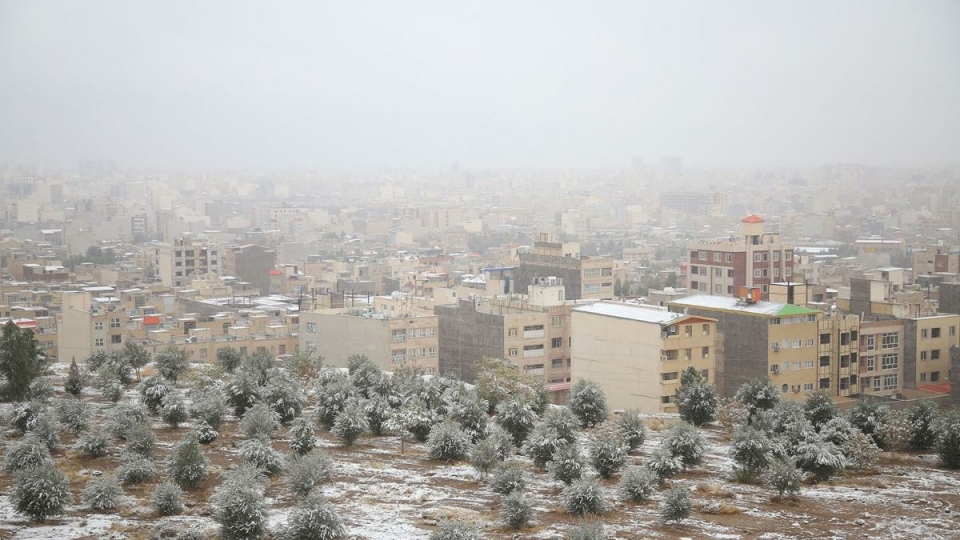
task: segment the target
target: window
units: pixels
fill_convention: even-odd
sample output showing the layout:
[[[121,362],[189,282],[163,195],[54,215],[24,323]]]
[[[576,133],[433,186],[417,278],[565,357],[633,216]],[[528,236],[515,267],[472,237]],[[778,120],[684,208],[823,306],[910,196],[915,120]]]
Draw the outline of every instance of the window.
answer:
[[[775,262],[779,262],[780,258],[780,252],[773,252],[772,255],[772,260]]]
[[[705,251],[701,251],[699,252],[699,256],[698,258],[703,261],[707,261],[708,259],[708,253]]]
[[[104,339],[102,338],[96,338],[94,341],[94,346],[99,347],[103,347],[104,345]]]
[[[714,287],[714,293],[717,294],[722,294],[723,288],[724,287],[720,284],[715,284]]]
[[[820,367],[829,367],[830,365],[830,356],[821,356],[819,360],[819,363]]]
[[[524,366],[524,370],[527,375],[537,375],[542,376],[544,373],[544,364],[536,364],[534,365],[530,365]]]
[[[601,268],[588,268],[583,270],[583,278],[595,278],[600,277]]]
[[[873,356],[867,356],[869,357],[865,357],[866,361],[867,371],[874,371],[875,369],[875,357]]]
[[[928,351],[920,351],[920,360],[927,360],[928,358]]]
[[[792,254],[794,254],[790,251],[784,251],[784,259],[787,260],[792,260]]]
[[[758,278],[762,277],[762,273],[761,269],[754,269],[754,278]]]
[[[317,323],[313,322],[307,322],[306,325],[306,331],[310,333],[316,333],[317,329]]]
[[[118,318],[112,318],[110,321],[110,328],[120,328],[121,324],[120,323],[120,319]]]
[[[104,326],[102,321],[95,321],[94,324],[94,330],[103,330]]]
[[[514,337],[518,336],[518,329],[516,328],[509,328],[508,332],[508,336],[510,337]]]
[[[544,327],[543,325],[529,325],[524,327],[523,332],[523,336],[525,339],[534,338],[541,338],[545,336]]]
[[[804,340],[803,345],[805,347],[811,347],[815,346],[815,341],[812,337],[808,339]]]
[[[733,286],[728,286],[727,289],[727,294],[733,294]]]
[[[883,390],[893,390],[897,388],[898,384],[898,374],[888,374],[883,376]]]
[[[775,277],[779,277],[779,268],[775,267],[773,270],[773,276]]]
[[[551,341],[551,348],[561,348],[563,345],[563,339],[562,337],[558,337],[556,338],[552,338]]]
[[[792,275],[792,271],[791,267],[786,267],[784,270],[784,275],[785,277],[789,277]]]
[[[729,253],[725,255],[725,262],[729,263],[732,262],[732,254],[729,254]]]
[[[920,382],[927,382],[928,378],[928,374],[926,373],[921,373],[920,378]]]
[[[879,391],[881,388],[881,378],[879,377],[873,377],[873,391]]]
[[[840,334],[840,345],[849,345],[850,341],[850,334],[845,332]]]
[[[551,367],[554,369],[561,369],[565,366],[563,366],[563,361],[562,357],[557,359],[552,359],[551,362]]]
[[[957,335],[957,330],[956,326],[950,326],[949,329],[949,336],[953,337]]]
[[[820,334],[820,344],[829,344],[831,335],[828,333],[824,333]]]
[[[840,390],[846,390],[849,388],[849,384],[850,382],[848,378],[845,377],[840,379]]]
[[[898,354],[894,353],[892,354],[886,354],[882,355],[881,369],[894,369],[898,367]]]
[[[935,349],[930,351],[930,359],[933,360],[939,360],[940,358],[940,351],[939,349]]]
[[[819,389],[829,389],[830,387],[830,379],[828,378],[822,378],[820,379],[819,380]]]
[[[516,357],[518,353],[518,349],[516,348],[510,348],[508,352],[508,355],[511,357]]]
[[[847,355],[841,355],[840,358],[840,367],[841,369],[848,368],[849,366],[849,356]]]
[[[661,403],[663,404],[667,404],[672,403],[674,399],[674,395],[668,395],[664,396],[661,396]]]
[[[406,358],[406,349],[398,349],[392,351],[391,357],[392,363],[401,363],[405,362]]]
[[[784,393],[788,392],[789,388],[788,384],[783,384],[781,387],[781,392]]]
[[[803,364],[803,368],[806,369],[811,369],[815,367],[814,365],[814,361],[810,360],[811,361],[804,361]]]
[[[938,328],[932,328],[931,331],[931,338],[935,339],[940,337],[941,335],[941,328],[937,327]]]
[[[114,344],[120,344],[122,341],[122,336],[119,334],[115,334],[111,335],[111,343]]]
[[[678,379],[678,372],[670,372],[668,373],[663,373],[662,376],[662,381],[674,381]]]
[[[593,283],[595,284],[584,284],[583,287],[585,293],[595,293],[600,292],[600,288],[601,288],[600,284],[599,284]]]
[[[925,339],[929,337],[929,330],[925,328],[923,329],[921,329],[921,338]]]
[[[710,325],[708,324],[702,324],[702,332],[704,336],[706,336],[710,335]]]
[[[706,346],[701,348],[701,352],[703,360],[704,359],[708,359],[710,356],[710,347]]]
[[[899,345],[899,334],[895,332],[891,332],[889,333],[883,333],[881,336],[881,343],[883,349],[897,348]]]
[[[708,381],[709,379],[709,369],[703,369],[705,370],[701,370],[701,377],[702,375],[704,381]]]
[[[806,391],[813,391],[814,387],[813,383],[805,383],[803,386],[803,390]]]
[[[769,269],[766,268],[762,269],[762,277],[766,278],[767,276],[768,278],[768,270]]]
[[[762,262],[762,258],[761,253],[758,252],[754,254],[754,262]]]
[[[437,329],[432,327],[427,327],[429,328],[424,329],[424,335],[428,337],[432,337],[436,335]]]
[[[404,329],[392,330],[392,342],[406,342],[406,330]]]
[[[936,371],[938,372],[931,372],[930,375],[930,382],[938,382],[940,378],[940,372]]]
[[[687,348],[685,349],[684,350],[684,360],[688,361],[692,359],[692,349],[688,348]]]
[[[523,356],[524,358],[545,356],[545,352],[544,347],[541,343],[537,345],[530,345],[524,346],[523,351]]]
[[[691,337],[692,335],[692,325],[684,325],[684,333],[685,337]]]
[[[437,355],[437,348],[435,347],[430,347],[429,350],[429,356],[432,357],[436,357]]]
[[[729,269],[727,271],[727,277],[730,278],[734,278],[734,271],[735,270]]]
[[[208,351],[204,348],[199,350],[199,357],[202,358],[207,358]]]
[[[612,276],[612,267],[606,267],[601,269],[601,275],[605,277],[609,277]]]
[[[716,262],[722,262],[723,256],[723,254],[719,252],[714,252],[713,255],[713,260]]]
[[[864,345],[867,350],[875,350],[875,335],[868,335],[864,337]]]
[[[723,277],[723,269],[721,268],[715,268],[714,271],[714,277],[721,278]]]
[[[551,326],[554,327],[558,327],[562,326],[562,317],[558,316],[555,316],[551,318]]]

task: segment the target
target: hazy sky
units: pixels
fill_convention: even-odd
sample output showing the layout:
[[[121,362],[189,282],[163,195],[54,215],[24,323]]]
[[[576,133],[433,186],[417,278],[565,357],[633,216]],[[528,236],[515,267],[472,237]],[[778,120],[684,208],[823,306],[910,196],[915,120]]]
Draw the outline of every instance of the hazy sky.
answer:
[[[721,1],[689,2],[591,1],[281,2],[0,0],[0,163],[36,162],[73,167],[81,159],[115,159],[124,167],[271,168],[437,167],[457,163],[469,167],[627,166],[634,155],[655,163],[661,155],[678,155],[693,166],[813,165],[842,162],[902,165],[954,164],[960,162],[960,1]]]

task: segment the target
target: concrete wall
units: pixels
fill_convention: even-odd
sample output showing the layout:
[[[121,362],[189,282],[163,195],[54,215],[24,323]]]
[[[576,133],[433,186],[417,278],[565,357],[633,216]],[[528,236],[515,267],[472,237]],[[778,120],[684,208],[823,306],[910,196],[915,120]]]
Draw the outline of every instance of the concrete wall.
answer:
[[[943,313],[960,314],[960,284],[942,283],[939,287],[939,311]]]
[[[435,306],[434,311],[439,319],[439,370],[441,374],[455,376],[467,382],[474,382],[476,375],[476,361],[485,356],[499,358],[504,356],[504,343],[505,329],[502,315],[478,313],[473,302],[469,300],[462,300],[456,305]]]
[[[904,319],[903,352],[902,360],[903,366],[903,379],[901,387],[915,389],[917,386],[917,355],[918,323],[916,319]]]

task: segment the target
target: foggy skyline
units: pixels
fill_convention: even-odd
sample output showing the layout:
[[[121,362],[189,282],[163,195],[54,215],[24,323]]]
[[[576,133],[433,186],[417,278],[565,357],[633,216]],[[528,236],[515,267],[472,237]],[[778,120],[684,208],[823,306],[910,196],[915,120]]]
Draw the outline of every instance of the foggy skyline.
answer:
[[[626,167],[635,156],[653,164],[663,155],[677,155],[693,167],[806,166],[835,163],[906,166],[957,164],[960,147],[960,3],[949,1],[899,2],[612,2],[370,3],[134,2],[0,2],[0,163],[37,163],[71,168],[83,159],[111,159],[132,167],[322,168],[435,167],[457,163],[469,167]]]

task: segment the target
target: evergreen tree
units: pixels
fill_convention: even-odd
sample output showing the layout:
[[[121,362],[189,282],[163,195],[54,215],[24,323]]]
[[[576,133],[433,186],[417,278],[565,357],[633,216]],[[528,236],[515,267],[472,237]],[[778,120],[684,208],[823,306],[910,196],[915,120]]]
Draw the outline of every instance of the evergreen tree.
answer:
[[[899,452],[905,449],[910,443],[913,433],[914,426],[906,412],[897,410],[891,410],[886,413],[876,431],[876,434],[883,443],[883,447],[892,452]]]
[[[88,481],[81,492],[81,500],[87,507],[93,510],[106,511],[113,510],[119,505],[123,492],[121,487],[116,478],[110,475],[104,475],[99,477],[95,477]]]
[[[171,346],[164,351],[155,355],[154,360],[154,364],[159,375],[175,383],[190,367],[189,361],[185,352],[181,350]]]
[[[293,424],[290,431],[290,446],[294,453],[301,456],[306,454],[315,448],[317,440],[314,433],[314,429],[312,423],[309,419],[301,417],[296,420]]]
[[[154,510],[161,516],[166,516],[175,515],[181,513],[183,509],[182,496],[183,498],[183,492],[178,485],[174,482],[167,480],[156,487],[152,494],[151,499]]]
[[[532,407],[529,401],[521,397],[516,398],[501,402],[497,407],[497,420],[501,427],[512,435],[514,446],[521,447],[537,421],[537,416]]]
[[[170,426],[176,428],[182,423],[186,421],[189,417],[187,405],[183,398],[179,394],[173,393],[168,395],[164,398],[162,408],[160,412],[161,418]]]
[[[646,427],[638,409],[631,409],[625,411],[616,417],[615,423],[627,445],[628,451],[633,452],[640,448],[646,439]]]
[[[705,447],[705,441],[701,432],[694,426],[688,423],[681,421],[672,427],[666,432],[661,441],[661,445],[665,449],[672,455],[678,457],[682,460],[684,467],[688,467],[699,462],[704,453]]]
[[[281,473],[285,467],[286,463],[282,455],[271,447],[268,439],[255,438],[246,440],[240,444],[239,454],[244,463],[263,470],[268,475],[276,475]]]
[[[605,425],[603,429],[598,430],[590,445],[590,458],[592,466],[602,478],[608,478],[620,470],[625,464],[627,452],[627,446],[623,437],[614,426]]]
[[[319,488],[321,484],[329,480],[333,472],[333,463],[326,453],[319,449],[315,449],[302,456],[296,456],[290,461],[287,480],[290,489],[296,498],[305,498],[315,489]]]
[[[233,373],[242,363],[243,359],[243,355],[236,349],[228,347],[217,349],[216,359],[217,357],[217,362],[223,371],[227,373]]]
[[[823,425],[839,415],[839,410],[828,393],[823,391],[818,391],[809,395],[804,402],[804,409],[807,419],[811,422],[815,429],[820,430]]]
[[[431,533],[428,540],[480,540],[482,536],[480,531],[476,526],[470,525],[460,520],[441,520],[438,524],[437,529]]]
[[[840,448],[833,444],[825,441],[818,437],[814,437],[799,446],[796,452],[797,466],[801,469],[812,474],[820,481],[826,480],[844,469],[847,465],[847,461]]]
[[[936,440],[936,432],[935,427],[937,419],[937,406],[930,401],[926,400],[922,400],[909,411],[909,419],[912,429],[910,444],[911,448],[918,450],[928,450],[933,447]]]
[[[79,397],[84,386],[85,386],[83,377],[75,360],[73,359],[69,368],[68,375],[64,387],[66,392],[76,397]]]
[[[34,467],[27,468],[17,473],[10,497],[17,512],[39,522],[43,522],[48,518],[62,514],[66,508],[72,501],[68,477],[50,462],[46,462]]]
[[[458,461],[467,457],[470,445],[470,437],[454,422],[449,420],[435,425],[432,429],[428,439],[429,455],[431,459],[445,461]]]
[[[171,479],[188,488],[193,488],[202,480],[207,477],[207,461],[195,436],[188,434],[174,448],[167,462],[167,472]]]
[[[82,400],[65,399],[57,401],[55,408],[58,420],[65,429],[76,436],[86,431],[93,416],[93,412],[90,406]]]
[[[349,401],[344,408],[337,416],[333,426],[331,429],[331,433],[336,436],[343,442],[345,446],[352,446],[360,435],[368,431],[369,427],[367,418],[361,402],[354,398]]]
[[[878,446],[882,445],[882,441],[877,431],[889,409],[877,401],[873,401],[869,399],[861,398],[856,405],[849,410],[848,417],[850,424],[864,433],[872,437]]]
[[[563,496],[567,513],[574,515],[583,515],[588,514],[603,515],[606,509],[602,488],[596,479],[589,478],[575,481],[563,489]]]
[[[298,383],[292,379],[283,370],[273,370],[271,376],[261,392],[262,399],[271,406],[278,413],[280,422],[284,424],[288,424],[300,415],[308,399]]]
[[[135,370],[138,381],[141,375],[140,370],[150,362],[151,358],[151,354],[143,347],[133,341],[127,340],[125,344],[123,353],[126,359],[126,363]]]
[[[172,390],[172,385],[165,379],[158,375],[152,375],[140,382],[137,386],[137,391],[140,396],[140,400],[147,408],[151,413],[158,414],[163,404],[163,400]]]
[[[239,431],[248,438],[263,438],[270,439],[275,431],[280,428],[279,415],[267,404],[262,402],[258,402],[246,412],[239,425]]]
[[[6,381],[5,386],[1,389],[3,398],[12,401],[22,401],[30,397],[30,386],[34,379],[40,375],[45,368],[45,358],[40,349],[34,334],[31,330],[21,330],[11,319],[3,327],[0,337],[0,374]]]
[[[523,453],[530,457],[534,466],[540,469],[545,469],[547,465],[552,459],[555,452],[561,444],[567,444],[566,439],[561,439],[556,430],[552,427],[543,422],[539,422],[534,428],[524,443],[522,449]]]
[[[776,500],[781,500],[784,494],[789,494],[793,495],[800,492],[802,476],[800,472],[792,462],[787,460],[775,460],[768,469],[765,478],[767,485],[776,491]]]
[[[565,484],[569,484],[574,481],[581,479],[585,471],[586,467],[585,459],[581,452],[579,444],[565,442],[558,447],[554,453],[551,461],[547,464],[547,468],[552,478]]]
[[[499,516],[501,521],[511,529],[520,529],[528,525],[531,520],[533,512],[532,503],[523,495],[516,491],[504,497]]]
[[[758,482],[762,474],[774,459],[783,452],[774,441],[767,437],[766,433],[751,426],[744,426],[736,430],[733,442],[730,447],[730,454],[735,463],[734,470],[735,477],[738,481],[752,483]]]
[[[313,494],[296,505],[290,515],[287,525],[280,536],[281,540],[338,540],[347,538],[347,533],[333,507],[321,495]]]
[[[743,384],[737,391],[734,398],[745,405],[749,412],[751,419],[755,417],[758,412],[772,409],[780,400],[780,394],[769,379],[756,379]]]
[[[658,481],[657,477],[648,469],[636,466],[631,466],[624,471],[621,477],[618,487],[620,494],[623,499],[638,503],[648,500],[656,490],[656,485]]]
[[[505,495],[524,489],[527,483],[527,476],[523,469],[516,463],[510,462],[502,464],[496,468],[490,479],[489,484],[492,491]]]
[[[665,494],[659,509],[659,516],[661,521],[668,522],[678,522],[690,516],[691,503],[689,490],[684,487],[678,487],[668,490]]]
[[[221,537],[225,540],[252,540],[264,536],[268,512],[265,500],[262,476],[258,469],[245,465],[225,472],[223,481],[215,490],[211,498],[214,508],[214,518],[221,526]]]
[[[604,392],[595,382],[581,378],[572,386],[569,401],[569,407],[573,413],[579,420],[582,427],[597,425],[605,421],[607,417],[607,406]]]
[[[875,464],[881,453],[879,448],[870,436],[864,434],[858,430],[853,429],[852,432],[840,445],[842,452],[848,463],[848,467],[855,470],[869,469]]]
[[[675,391],[675,402],[681,418],[695,426],[699,426],[714,420],[719,406],[719,398],[714,386],[710,385],[699,370],[691,366],[683,371],[681,377],[681,386]]]
[[[944,416],[936,422],[937,437],[935,446],[941,462],[946,467],[952,469],[960,469],[960,413],[953,412]]]

